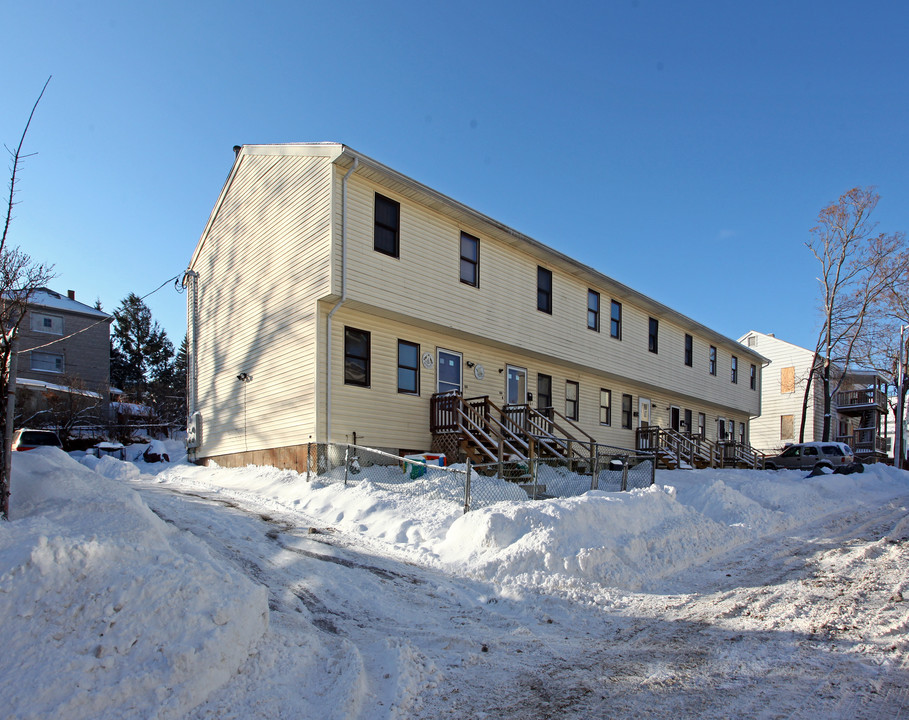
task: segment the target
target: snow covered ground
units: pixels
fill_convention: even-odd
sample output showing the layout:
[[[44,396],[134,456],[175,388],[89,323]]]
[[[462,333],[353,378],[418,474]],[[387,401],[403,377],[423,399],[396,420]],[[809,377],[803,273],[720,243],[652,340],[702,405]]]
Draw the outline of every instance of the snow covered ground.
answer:
[[[171,464],[67,456],[52,448],[14,454],[11,521],[0,526],[0,626],[6,631],[0,661],[0,708],[13,718],[481,718],[700,717],[909,718],[909,474],[877,465],[860,474],[805,478],[798,472],[658,471],[656,486],[625,493],[594,491],[570,499],[501,503],[464,514],[460,504],[385,492],[368,479],[348,488],[269,468],[220,469],[189,466],[170,445]]]

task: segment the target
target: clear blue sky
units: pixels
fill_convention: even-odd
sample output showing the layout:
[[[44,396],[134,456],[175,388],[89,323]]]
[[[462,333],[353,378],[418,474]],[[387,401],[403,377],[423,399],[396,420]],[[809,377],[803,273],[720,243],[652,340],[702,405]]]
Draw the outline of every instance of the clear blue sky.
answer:
[[[3,68],[0,72],[0,141],[13,147],[45,78],[54,75],[27,139],[28,159],[21,174],[12,239],[34,258],[56,264],[54,287],[112,311],[129,291],[143,295],[184,270],[233,161],[235,144],[313,141],[340,141],[734,338],[753,328],[810,347],[819,324],[815,261],[804,245],[820,208],[854,185],[876,185],[882,197],[876,215],[881,231],[909,230],[909,2],[680,2],[676,1],[431,3],[423,2],[60,2],[2,0]],[[184,298],[169,285],[146,300],[176,346],[185,334]]]

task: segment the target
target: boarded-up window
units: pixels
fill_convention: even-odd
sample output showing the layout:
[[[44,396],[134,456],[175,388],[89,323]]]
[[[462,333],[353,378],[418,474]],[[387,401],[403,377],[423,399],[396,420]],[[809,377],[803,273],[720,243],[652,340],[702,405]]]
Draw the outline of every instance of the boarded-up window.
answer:
[[[780,436],[781,440],[789,440],[793,439],[793,415],[781,415],[781,434]]]
[[[781,393],[791,393],[795,391],[795,367],[785,367],[781,369]]]

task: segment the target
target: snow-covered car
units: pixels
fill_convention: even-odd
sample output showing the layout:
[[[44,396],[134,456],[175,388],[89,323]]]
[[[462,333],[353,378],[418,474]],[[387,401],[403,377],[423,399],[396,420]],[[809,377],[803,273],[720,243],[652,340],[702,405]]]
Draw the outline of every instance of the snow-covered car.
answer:
[[[54,431],[22,428],[16,431],[13,438],[12,447],[12,451],[27,451],[39,446],[50,446],[62,448],[62,443],[57,435]]]
[[[853,451],[848,445],[838,442],[809,442],[790,445],[779,455],[767,458],[764,463],[764,468],[770,470],[785,469],[812,470],[816,468],[827,468],[831,470],[852,465],[855,460]]]

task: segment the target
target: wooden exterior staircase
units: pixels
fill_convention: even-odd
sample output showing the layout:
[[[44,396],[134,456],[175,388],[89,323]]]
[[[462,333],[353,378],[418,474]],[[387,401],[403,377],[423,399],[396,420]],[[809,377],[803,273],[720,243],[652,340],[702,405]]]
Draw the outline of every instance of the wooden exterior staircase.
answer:
[[[486,396],[465,399],[457,392],[434,394],[431,399],[431,429],[434,452],[445,452],[451,461],[466,457],[478,465],[498,465],[498,472],[508,479],[522,481],[528,478],[529,458],[552,458],[565,462],[568,467],[583,474],[591,471],[594,465],[595,439],[551,407],[541,412],[527,404],[516,404],[499,407]]]
[[[669,428],[652,426],[636,430],[636,449],[654,453],[657,459],[657,465],[666,469],[741,468],[759,469],[763,467],[764,456],[749,445],[732,440],[712,441],[696,433],[682,432]]]

